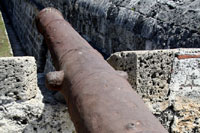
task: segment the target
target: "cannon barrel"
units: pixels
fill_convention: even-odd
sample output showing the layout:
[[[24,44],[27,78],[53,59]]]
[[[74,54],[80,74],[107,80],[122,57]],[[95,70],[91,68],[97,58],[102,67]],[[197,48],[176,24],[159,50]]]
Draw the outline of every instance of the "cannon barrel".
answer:
[[[56,71],[48,73],[46,77],[46,86],[51,89],[60,91],[64,96],[69,109],[69,113],[72,120],[78,133],[167,133],[167,132],[160,123],[147,108],[141,99],[132,88],[128,81],[110,66],[104,59],[101,54],[91,47],[72,27],[63,17],[59,11],[53,8],[46,8],[39,13],[36,19],[36,23],[39,31],[44,37],[45,41],[51,54]]]

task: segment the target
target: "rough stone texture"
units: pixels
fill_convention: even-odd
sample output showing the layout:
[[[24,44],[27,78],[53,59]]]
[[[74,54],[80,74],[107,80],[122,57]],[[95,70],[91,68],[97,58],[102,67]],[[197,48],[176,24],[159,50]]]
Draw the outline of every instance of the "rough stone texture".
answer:
[[[130,51],[118,52],[111,55],[112,56],[108,58],[108,61],[115,69],[120,70],[127,72],[129,76],[128,80],[131,84],[132,86],[142,98],[151,111],[159,118],[166,128],[169,128],[170,124],[168,118],[165,118],[165,113],[168,109],[169,105],[168,94],[169,96],[169,87],[170,75],[172,68],[171,69],[174,56],[174,51],[177,51],[175,50],[158,50],[156,51]]]
[[[36,59],[40,71],[43,71],[44,64],[42,62],[45,53],[41,52],[44,48],[42,45],[42,37],[38,33],[35,26],[34,19],[38,11],[38,7],[54,7],[60,10],[64,16],[83,37],[90,42],[89,43],[107,56],[114,52],[128,50],[160,49],[187,47],[185,48],[194,47],[199,47],[200,41],[200,32],[199,28],[200,18],[200,0],[55,0],[12,0],[6,1],[4,0],[3,2],[8,11],[19,37],[21,40],[24,47],[29,55],[33,55]],[[52,65],[47,60],[48,70],[52,69]]]
[[[169,132],[178,133],[184,133],[182,132],[193,133],[200,132],[199,114],[199,110],[200,104],[199,105],[200,89],[199,81],[200,69],[200,58],[192,58],[179,60],[177,57],[179,55],[183,55],[187,54],[198,55],[200,54],[200,49],[176,49],[172,50],[165,50],[143,51],[133,51],[119,52],[112,54],[108,61],[115,69],[125,71],[129,74],[129,81],[133,87],[138,93],[155,116],[159,118],[161,122],[164,126]]]
[[[41,51],[43,52],[42,42],[43,38],[38,32],[36,28],[35,21],[34,22],[35,18],[36,15],[39,11],[33,3],[32,3],[28,0],[14,0],[4,1],[4,0],[0,2],[2,2],[6,5],[3,6],[6,7],[6,10],[10,19],[11,19],[11,23],[13,24],[14,30],[15,30],[17,34],[21,44],[26,53],[30,56],[34,56],[37,62],[38,67],[38,71],[44,67],[39,64],[42,64],[43,58],[45,58],[45,53],[41,53]]]
[[[3,57],[1,58],[0,59],[0,97],[3,96],[8,96],[14,100],[27,100],[32,98],[35,97],[35,96],[37,92],[37,79],[34,77],[37,77],[35,59],[32,57],[12,57],[6,58],[8,57]]]
[[[75,133],[73,125],[69,117],[68,111],[66,105],[56,102],[51,93],[46,90],[42,89],[41,92],[37,85],[37,80],[35,59],[32,57],[13,57],[11,58],[0,58],[0,132],[3,133],[52,133]],[[40,85],[42,80],[41,79],[39,83]]]
[[[174,117],[174,121],[172,123],[172,131],[177,132],[186,132],[195,133],[200,132],[200,118],[199,120],[200,112],[199,110],[200,106],[200,58],[191,58],[178,60],[178,58],[175,58],[173,66],[173,68],[170,85],[169,87],[170,91],[170,97],[169,95],[170,104],[173,108],[174,113],[175,113]],[[197,50],[183,50],[175,54],[180,55],[200,55],[200,49]]]

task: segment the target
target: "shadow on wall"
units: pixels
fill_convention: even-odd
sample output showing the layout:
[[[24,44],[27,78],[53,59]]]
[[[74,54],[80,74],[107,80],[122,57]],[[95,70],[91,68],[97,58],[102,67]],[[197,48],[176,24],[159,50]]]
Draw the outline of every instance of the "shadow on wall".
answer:
[[[108,1],[101,0],[95,1],[89,1],[81,0],[77,1],[73,0],[58,1],[50,0],[49,1],[43,0],[8,0],[10,1],[1,0],[9,15],[12,23],[20,40],[23,47],[29,55],[33,56],[37,59],[38,68],[43,68],[40,66],[44,56],[46,60],[45,70],[46,72],[53,69],[49,53],[45,56],[40,54],[43,48],[42,44],[43,38],[37,31],[34,20],[39,10],[45,7],[54,7],[62,12],[66,20],[68,20],[77,31],[93,46],[98,49],[101,53],[105,53],[105,58],[114,52],[128,50],[162,49],[171,48],[188,47],[199,47],[200,41],[199,29],[197,26],[200,22],[197,18],[199,13],[199,7],[197,6],[200,2],[198,0],[190,1],[185,1],[181,3],[176,1],[167,1],[163,2],[155,1],[139,1],[134,3],[131,1],[124,1],[120,0],[116,1],[112,0]],[[42,73],[42,70],[38,71]]]

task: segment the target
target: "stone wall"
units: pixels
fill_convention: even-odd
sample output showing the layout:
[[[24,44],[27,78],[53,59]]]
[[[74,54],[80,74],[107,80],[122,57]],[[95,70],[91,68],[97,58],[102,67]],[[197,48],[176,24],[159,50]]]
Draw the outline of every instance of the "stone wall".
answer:
[[[199,47],[200,41],[200,29],[199,25],[200,21],[200,0],[194,0],[193,1],[187,0],[128,0],[36,0],[0,0],[6,9],[23,47],[29,56],[34,56],[37,62],[38,68],[38,72],[49,71],[53,69],[50,55],[43,43],[43,38],[37,31],[34,20],[39,10],[45,7],[54,7],[60,10],[64,16],[72,25],[91,45],[97,49],[107,57],[112,53],[124,50],[140,50],[161,49],[183,47]],[[113,54],[108,61],[117,69],[127,71],[129,75],[129,80],[135,90],[136,89],[152,112],[158,117],[163,125],[171,132],[199,132],[199,98],[199,84],[198,80],[199,76],[199,59],[192,59],[180,60],[175,57],[182,52],[188,54],[187,50],[160,50],[156,51],[152,51],[124,52]],[[20,131],[26,127],[24,131],[31,132],[37,131],[38,128],[48,130],[57,125],[52,132],[66,132],[74,130],[67,127],[58,121],[56,121],[50,125],[53,119],[58,117],[58,120],[62,120],[68,123],[68,119],[62,119],[65,114],[61,113],[67,110],[59,105],[50,106],[41,102],[42,99],[40,93],[34,91],[27,99],[23,97],[31,88],[26,88],[25,84],[21,86],[25,88],[22,92],[16,92],[16,88],[11,91],[9,89],[2,93],[6,95],[2,98],[5,104],[1,106],[0,110],[4,121],[0,123],[1,129],[6,129],[6,123],[20,125],[19,129],[11,125],[13,131]],[[17,108],[20,113],[6,112],[6,109],[13,110],[13,107]],[[4,84],[18,80],[13,77]],[[11,84],[11,89],[18,86],[18,84]],[[5,81],[3,74],[0,80]],[[194,54],[195,49],[192,53],[189,49],[189,54]],[[42,114],[42,117],[33,114]],[[14,73],[11,69],[9,75]],[[28,102],[33,99],[33,104]],[[40,104],[35,108],[35,103]],[[20,79],[29,81],[30,80],[21,78]],[[6,90],[1,88],[3,92]],[[28,125],[29,122],[33,124]],[[55,114],[49,114],[50,112]]]
[[[183,47],[199,47],[200,41],[200,32],[199,28],[200,18],[200,9],[199,11],[200,0],[195,0],[191,1],[187,0],[183,1],[171,0],[117,0],[47,0],[8,0],[10,1],[1,0],[7,9],[14,26],[24,48],[27,51],[28,55],[32,55],[36,58],[39,70],[42,71],[45,64],[45,48],[42,44],[42,36],[38,34],[35,25],[34,19],[39,10],[37,8],[50,7],[54,7],[60,10],[64,16],[81,35],[100,51],[107,57],[112,53],[119,51],[126,50],[161,49]],[[49,54],[47,54],[46,72],[52,69],[51,60]]]
[[[199,80],[200,70],[200,58],[198,57],[200,54],[200,49],[175,49],[171,50],[165,50],[143,51],[129,51],[119,52],[112,54],[108,61],[116,70],[120,70],[128,72],[129,77],[128,79],[132,86],[137,92],[155,116],[159,118],[164,127],[171,133],[196,133],[200,132],[199,112],[200,104],[200,84]],[[177,58],[181,55],[186,55],[187,58],[183,59]],[[191,54],[194,57],[190,58]]]
[[[40,61],[39,63],[40,57],[40,51],[42,50],[42,46],[41,46],[43,38],[42,37],[37,31],[34,19],[37,13],[39,12],[35,5],[25,0],[11,0],[7,1],[1,1],[6,9],[6,11],[7,11],[15,31],[16,31],[18,38],[19,36],[20,42],[23,48],[29,56],[34,56],[37,61],[38,66],[40,69]]]
[[[37,71],[35,60],[33,57],[10,57],[8,58],[0,58],[0,132],[3,133],[47,133],[53,132],[54,133],[73,133],[75,132],[73,124],[70,119],[66,105],[53,101],[53,96],[49,96],[47,92],[42,95],[41,91],[38,87],[37,82]]]

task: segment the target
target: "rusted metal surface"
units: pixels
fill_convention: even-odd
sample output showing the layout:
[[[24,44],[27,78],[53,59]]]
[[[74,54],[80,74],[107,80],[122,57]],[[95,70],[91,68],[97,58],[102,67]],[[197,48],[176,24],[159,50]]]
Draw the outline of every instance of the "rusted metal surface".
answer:
[[[196,58],[200,58],[200,55],[190,55],[184,54],[186,55],[178,55],[177,58],[179,59],[183,59]]]
[[[55,9],[47,8],[40,12],[37,18],[37,26],[44,37],[50,51],[57,71],[63,71],[64,73],[63,82],[61,78],[57,81],[62,81],[58,86],[61,87],[61,92],[64,96],[66,100],[71,118],[78,133],[168,133],[151,113],[140,98],[132,88],[125,78],[126,74],[120,74],[111,67],[98,52],[91,47],[71,26],[69,23],[64,20],[60,12]],[[55,78],[56,76],[51,77],[50,74],[46,82]]]

